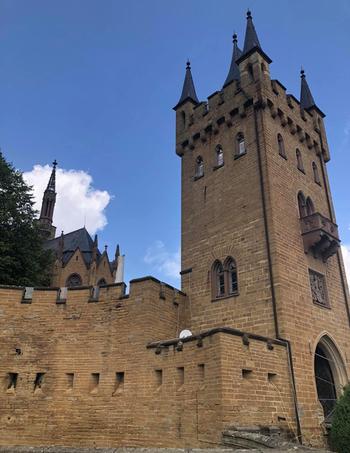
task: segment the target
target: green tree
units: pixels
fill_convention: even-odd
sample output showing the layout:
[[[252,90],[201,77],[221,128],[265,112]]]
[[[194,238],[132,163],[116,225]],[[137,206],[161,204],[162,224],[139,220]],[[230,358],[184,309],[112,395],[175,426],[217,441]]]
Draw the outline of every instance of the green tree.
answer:
[[[0,284],[27,286],[44,286],[49,284],[53,258],[51,252],[43,250],[43,242],[35,218],[36,212],[33,207],[33,200],[32,189],[24,181],[21,173],[6,161],[2,153],[0,151]]]
[[[350,453],[350,385],[347,385],[342,396],[338,400],[336,405],[332,421],[332,424],[330,436],[330,441],[332,449],[339,453]]]

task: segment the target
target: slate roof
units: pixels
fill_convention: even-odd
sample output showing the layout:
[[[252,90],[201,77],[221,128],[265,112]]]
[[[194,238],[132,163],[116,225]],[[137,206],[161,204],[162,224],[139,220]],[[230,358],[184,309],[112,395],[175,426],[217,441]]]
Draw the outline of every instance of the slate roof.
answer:
[[[271,63],[272,61],[262,49],[258,37],[252,18],[251,12],[248,9],[247,14],[247,21],[245,37],[243,52],[242,53],[238,60],[238,64],[245,59],[244,58],[251,54],[255,51],[257,51],[265,58],[268,63]]]
[[[193,101],[196,104],[200,103],[199,102],[195,89],[195,88],[191,72],[191,68],[189,60],[188,62],[187,60],[185,77],[182,92],[179,100],[177,104],[174,108],[175,109],[176,109],[186,101],[189,100]]]
[[[233,49],[231,62],[228,74],[223,86],[224,87],[226,86],[234,80],[239,80],[240,78],[240,72],[238,66],[236,62],[239,57],[241,56],[242,52],[239,48],[237,44],[237,36],[235,33],[233,36]]]
[[[87,265],[91,264],[93,247],[94,243],[90,235],[84,226],[83,228],[74,231],[63,235],[64,243],[62,260],[65,265],[73,255],[76,249],[79,248],[83,256],[84,260]],[[44,247],[58,253],[60,244],[60,237],[56,238],[45,242]],[[101,252],[97,249],[97,259],[101,258]]]
[[[306,78],[304,70],[302,68],[301,73],[301,87],[300,102],[301,108],[306,109],[316,106],[314,99],[311,93],[311,91],[306,80]]]

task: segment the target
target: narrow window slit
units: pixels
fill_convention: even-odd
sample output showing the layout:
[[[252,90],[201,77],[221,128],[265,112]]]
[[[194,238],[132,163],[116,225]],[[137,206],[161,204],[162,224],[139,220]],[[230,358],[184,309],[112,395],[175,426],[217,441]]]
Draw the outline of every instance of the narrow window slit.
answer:
[[[113,394],[114,395],[118,393],[122,393],[124,389],[124,384],[125,376],[124,372],[116,372],[115,379],[115,386]]]

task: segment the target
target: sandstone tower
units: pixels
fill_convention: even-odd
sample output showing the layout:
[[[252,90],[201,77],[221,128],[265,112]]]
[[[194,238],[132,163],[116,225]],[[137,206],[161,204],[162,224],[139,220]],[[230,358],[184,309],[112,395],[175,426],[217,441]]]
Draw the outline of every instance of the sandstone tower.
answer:
[[[350,339],[348,294],[326,166],[330,159],[324,124],[324,115],[314,100],[302,69],[300,102],[279,82],[270,78],[271,60],[260,44],[249,10],[243,51],[238,48],[237,35],[233,36],[233,53],[228,75],[221,90],[209,95],[207,103],[198,100],[188,62],[182,94],[176,107],[176,151],[182,162],[182,289],[189,297],[190,328],[195,332],[222,326],[227,326],[287,341],[290,347],[297,399],[300,429],[312,437],[308,431],[315,430],[318,400],[314,397],[316,388],[326,419],[331,416],[335,401],[347,379],[347,366]]]

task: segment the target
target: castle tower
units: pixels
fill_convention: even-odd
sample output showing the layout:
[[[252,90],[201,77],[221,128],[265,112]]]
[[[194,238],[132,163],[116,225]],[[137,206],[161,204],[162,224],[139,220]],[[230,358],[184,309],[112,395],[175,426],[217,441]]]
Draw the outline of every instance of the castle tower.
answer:
[[[56,227],[52,225],[53,220],[53,216],[56,199],[56,169],[57,163],[54,159],[53,165],[52,172],[46,189],[44,193],[43,198],[39,221],[39,225],[42,235],[44,239],[53,239],[55,236]]]
[[[188,294],[190,320],[187,325],[195,333],[212,328],[225,326],[273,338],[286,340],[290,346],[292,372],[298,403],[299,431],[308,438],[320,435],[319,418],[326,420],[350,373],[347,357],[350,342],[348,292],[327,173],[327,163],[330,159],[322,111],[317,107],[302,70],[300,102],[277,80],[271,79],[269,66],[272,61],[263,49],[254,26],[251,14],[248,10],[243,52],[239,51],[236,35],[230,69],[222,90],[213,93],[205,103],[197,99],[190,69],[188,65],[181,98],[176,107],[176,153],[181,157],[182,175],[182,260],[181,264],[182,290]],[[326,389],[318,384],[323,380],[329,382]]]

